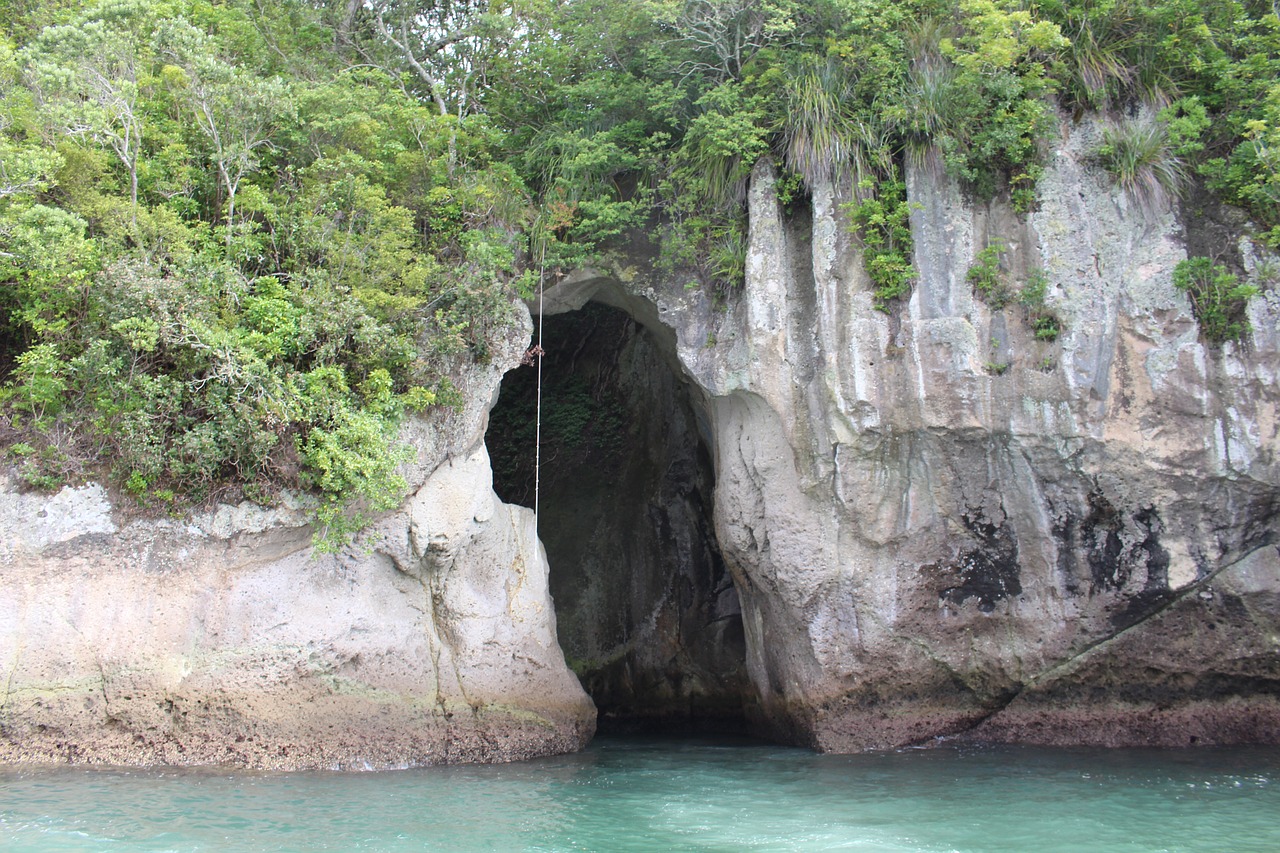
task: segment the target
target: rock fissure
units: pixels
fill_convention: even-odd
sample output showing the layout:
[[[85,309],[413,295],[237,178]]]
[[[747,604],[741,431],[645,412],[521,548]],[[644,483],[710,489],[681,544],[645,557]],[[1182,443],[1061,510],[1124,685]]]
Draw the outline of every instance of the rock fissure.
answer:
[[[1184,588],[1175,592],[1165,592],[1158,604],[1145,612],[1134,622],[1094,642],[1058,665],[1055,670],[1067,667],[1074,661],[1083,657],[1098,648],[1112,642],[1155,618],[1192,594],[1205,590],[1215,578],[1232,568],[1235,563],[1215,570]],[[1033,682],[1042,679],[1038,677]]]
[[[1127,635],[1140,633],[1146,624],[1155,621],[1164,613],[1188,598],[1202,596],[1216,578],[1236,567],[1237,563],[1216,570],[1208,576],[1171,595],[1159,606],[1143,615],[1140,619],[1092,643],[1049,668],[1027,678],[1016,684],[1008,694],[1001,697],[999,704],[975,720],[962,731],[956,732],[948,736],[949,740],[960,739],[969,734],[977,734],[977,739],[981,741],[985,726],[1014,705],[1019,700],[1066,674],[1098,652],[1123,641]],[[1273,683],[1270,688],[1274,692],[1277,686]]]

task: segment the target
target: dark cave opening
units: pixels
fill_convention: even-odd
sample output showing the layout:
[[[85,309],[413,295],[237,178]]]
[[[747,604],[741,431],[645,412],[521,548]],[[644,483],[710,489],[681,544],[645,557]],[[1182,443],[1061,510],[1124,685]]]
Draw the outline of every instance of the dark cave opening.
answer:
[[[715,470],[697,390],[681,377],[671,348],[624,311],[593,301],[579,310],[545,317],[543,331],[542,444],[539,533],[547,551],[559,642],[568,662],[597,706],[601,732],[745,732],[746,706],[753,694],[745,668],[745,642],[736,588],[717,545],[711,519]],[[507,373],[486,434],[496,493],[505,501],[533,507],[537,373],[531,365]]]

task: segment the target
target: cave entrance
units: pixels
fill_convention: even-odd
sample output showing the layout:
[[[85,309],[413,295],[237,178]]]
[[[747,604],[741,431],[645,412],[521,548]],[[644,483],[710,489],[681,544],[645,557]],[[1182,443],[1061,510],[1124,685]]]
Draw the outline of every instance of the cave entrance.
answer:
[[[714,472],[701,393],[681,376],[671,334],[667,342],[623,310],[593,301],[576,310],[544,317],[543,338],[542,450],[539,533],[547,551],[560,647],[599,711],[598,725],[601,732],[674,731],[740,733],[745,730],[744,707],[752,693],[745,667],[745,643],[737,593],[717,545],[711,520]],[[533,507],[536,369],[525,365],[507,373],[486,434],[497,494],[505,501]]]

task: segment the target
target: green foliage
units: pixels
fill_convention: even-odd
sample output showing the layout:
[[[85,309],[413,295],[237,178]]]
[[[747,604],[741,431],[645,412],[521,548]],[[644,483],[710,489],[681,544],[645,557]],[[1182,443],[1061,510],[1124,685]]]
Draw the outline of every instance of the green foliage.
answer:
[[[906,187],[895,169],[889,178],[878,182],[865,178],[859,185],[859,199],[846,206],[851,225],[861,237],[864,251],[864,264],[872,283],[876,309],[886,312],[893,301],[904,298],[909,294],[915,277],[912,261],[913,244],[909,222],[910,206],[906,197]]]
[[[558,386],[553,400],[544,400],[543,437],[548,446],[585,454],[588,449],[607,453],[618,451],[626,434],[622,402],[609,392],[594,392],[581,377],[573,377]]]
[[[39,132],[42,123],[36,105],[34,92],[20,84],[21,70],[12,45],[0,32],[0,204],[11,204],[14,199],[30,200],[32,194],[49,190],[53,177],[63,166],[62,157],[43,143]]]
[[[488,359],[489,343],[511,317],[511,299],[533,293],[538,278],[593,262],[628,242],[654,243],[661,270],[723,295],[745,279],[747,182],[763,157],[780,161],[779,197],[792,215],[815,186],[850,175],[857,195],[847,207],[881,311],[909,294],[914,276],[904,166],[945,168],[980,200],[1006,196],[1017,210],[1031,210],[1058,98],[1074,109],[1160,115],[1149,127],[1125,121],[1110,133],[1099,156],[1138,204],[1153,206],[1182,187],[1182,171],[1248,213],[1268,241],[1280,246],[1280,28],[1271,5],[1240,0],[1041,0],[813,0],[462,3],[300,3],[293,0],[61,0],[10,4],[0,47],[0,405],[15,428],[10,456],[27,482],[46,487],[86,471],[106,472],[153,506],[237,493],[266,501],[281,488],[310,488],[331,546],[398,494],[396,428],[404,412],[464,402],[446,378],[460,359]],[[1037,337],[1051,342],[1060,326],[1035,275],[1015,294],[994,247],[983,249],[971,274],[976,293],[997,309],[1018,298]],[[1197,267],[1184,280],[1208,340],[1244,335],[1241,286]]]
[[[223,47],[196,25],[180,17],[164,20],[155,37],[166,59],[173,64],[166,65],[162,74],[176,101],[185,107],[213,164],[227,207],[221,226],[229,251],[237,239],[253,234],[253,223],[236,222],[236,201],[244,180],[262,167],[263,153],[270,150],[280,122],[290,120],[295,109],[290,85],[279,77],[267,77],[220,55]]]
[[[780,113],[781,139],[786,167],[802,176],[809,185],[833,179],[850,166],[861,151],[882,148],[881,140],[868,137],[874,133],[847,113],[848,105],[856,103],[852,70],[837,57],[801,55],[795,59],[784,79],[783,107]]]
[[[741,284],[745,276],[746,239],[745,202],[749,175],[755,163],[771,149],[765,100],[737,82],[727,81],[707,91],[694,105],[697,112],[690,121],[682,145],[670,155],[670,172],[659,184],[657,194],[668,220],[658,228],[661,241],[660,267],[672,272],[685,271],[695,273],[703,284],[723,291]]]
[[[88,319],[90,282],[99,265],[100,251],[97,242],[87,234],[87,223],[80,217],[63,209],[38,204],[10,211],[0,222],[0,281],[6,284],[0,291],[0,305],[7,314],[15,334],[23,340],[60,339],[73,335],[77,324]]]
[[[141,501],[166,506],[232,494],[269,503],[280,488],[309,489],[318,496],[318,545],[337,548],[368,515],[393,506],[406,487],[396,471],[407,453],[395,443],[402,413],[462,402],[444,375],[458,356],[485,357],[488,339],[509,319],[512,290],[528,289],[519,230],[529,221],[528,193],[514,168],[501,161],[503,137],[479,117],[464,124],[412,99],[382,71],[351,68],[317,14],[286,0],[244,4],[105,0],[64,10],[65,25],[31,19],[27,44],[17,49],[0,37],[0,388],[0,406],[13,427],[10,454],[27,484],[47,489],[88,471],[107,473]]]
[[[307,402],[330,408],[321,416],[322,424],[312,428],[301,448],[311,484],[318,488],[323,496],[318,514],[319,528],[316,533],[316,545],[323,551],[334,551],[367,521],[367,513],[385,511],[399,505],[407,485],[395,469],[410,456],[409,448],[394,448],[394,422],[382,415],[394,413],[389,379],[383,371],[384,379],[369,406],[363,409],[352,408],[345,399]],[[354,513],[350,508],[352,502],[359,505]]]
[[[1133,86],[1136,76],[1128,51],[1133,35],[1126,3],[1109,2],[1092,4],[1057,3],[1054,12],[1063,32],[1071,42],[1062,55],[1060,72],[1064,101],[1071,107],[1102,109],[1122,98]]]
[[[706,203],[721,207],[739,203],[745,196],[746,179],[755,161],[769,150],[768,138],[764,126],[768,118],[762,102],[746,93],[739,84],[726,82],[707,92],[694,104],[699,111],[689,123],[677,168],[677,179],[693,182],[692,189]]]
[[[15,461],[18,475],[27,486],[37,489],[50,490],[60,487],[66,479],[66,473],[64,469],[65,457],[53,446],[47,446],[40,450],[25,442],[16,442],[8,448],[7,455]]]
[[[1003,309],[1015,301],[1024,308],[1026,320],[1037,340],[1050,343],[1056,340],[1061,330],[1061,320],[1047,302],[1049,282],[1042,269],[1031,270],[1021,287],[1015,286],[1006,267],[1006,250],[1002,243],[992,242],[979,251],[966,274],[966,279],[974,289],[974,293],[994,311]]]
[[[1056,340],[1061,330],[1061,320],[1047,303],[1048,280],[1043,271],[1037,269],[1030,272],[1027,281],[1018,292],[1018,301],[1025,308],[1027,320],[1037,339],[1049,343]]]
[[[155,24],[149,5],[135,0],[105,0],[63,25],[44,28],[22,52],[21,59],[46,125],[59,133],[107,146],[128,174],[130,210],[137,207],[139,162],[142,146],[144,88],[149,84],[147,70],[152,59],[149,35]]]
[[[12,386],[6,394],[7,401],[14,411],[28,414],[35,429],[46,429],[52,417],[60,412],[65,402],[63,397],[68,385],[66,375],[68,365],[61,360],[56,345],[46,343],[31,347],[17,357]]]
[[[1055,70],[1069,102],[1079,108],[1127,108],[1138,103],[1159,111],[1168,131],[1167,147],[1157,139],[1131,140],[1115,165],[1117,175],[1129,174],[1139,194],[1168,193],[1178,182],[1176,163],[1172,174],[1160,175],[1161,165],[1181,161],[1183,171],[1199,179],[1230,203],[1246,208],[1269,242],[1280,245],[1280,164],[1274,157],[1279,98],[1276,81],[1280,76],[1280,23],[1273,4],[1223,0],[1211,3],[1177,0],[1142,3],[1135,0],[1050,0],[1040,6],[1041,13],[1057,22],[1072,42],[1064,63]]]
[[[1013,291],[1008,282],[1006,273],[1002,268],[1002,261],[1005,249],[1002,243],[993,241],[980,250],[966,273],[966,280],[973,288],[975,294],[994,310],[999,310],[1009,303],[1014,295]]]
[[[1210,343],[1218,344],[1233,340],[1241,340],[1251,331],[1246,312],[1248,300],[1260,292],[1256,287],[1242,282],[1224,266],[1204,257],[1193,257],[1180,262],[1174,270],[1173,281],[1176,288],[1188,294],[1202,335]]]
[[[1187,183],[1187,175],[1183,162],[1174,151],[1168,130],[1162,123],[1147,119],[1136,119],[1114,124],[1104,130],[1102,143],[1094,152],[1100,164],[1135,204],[1148,213],[1164,209],[1182,193]]]
[[[1047,67],[1052,56],[1069,44],[1053,21],[1039,20],[1017,4],[998,3],[993,0],[962,0],[960,26],[953,31],[930,20],[916,30],[911,61],[912,88],[892,115],[910,136],[936,146],[950,170],[965,181],[978,197],[987,200],[1006,187],[1016,210],[1027,211],[1034,205],[1036,182],[1041,172],[1040,147],[1052,129],[1052,111],[1043,97],[1055,88]]]
[[[1013,364],[1004,359],[1005,346],[1000,339],[993,337],[989,339],[989,360],[985,362],[984,368],[989,375],[998,376],[1005,374]]]

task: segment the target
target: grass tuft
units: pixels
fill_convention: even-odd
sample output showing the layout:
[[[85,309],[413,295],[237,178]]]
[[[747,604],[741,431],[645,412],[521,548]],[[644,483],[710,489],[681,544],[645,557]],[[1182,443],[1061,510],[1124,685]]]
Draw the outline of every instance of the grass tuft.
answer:
[[[1188,179],[1185,165],[1173,150],[1166,127],[1163,123],[1149,119],[1124,120],[1104,130],[1102,144],[1094,151],[1098,162],[1136,205],[1149,214],[1165,209],[1184,191]]]
[[[856,102],[853,77],[846,65],[836,57],[802,57],[789,70],[784,87],[785,111],[781,129],[784,162],[787,168],[802,176],[810,188],[818,182],[835,180],[852,165],[861,179],[875,164],[871,162],[887,148],[885,132],[877,123],[860,120],[848,112],[846,105]]]

